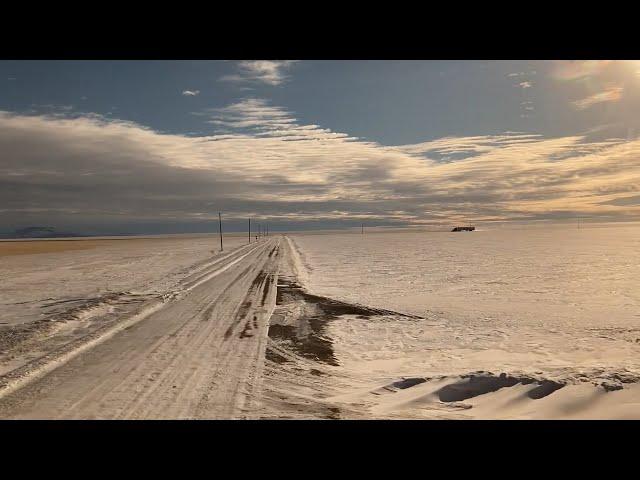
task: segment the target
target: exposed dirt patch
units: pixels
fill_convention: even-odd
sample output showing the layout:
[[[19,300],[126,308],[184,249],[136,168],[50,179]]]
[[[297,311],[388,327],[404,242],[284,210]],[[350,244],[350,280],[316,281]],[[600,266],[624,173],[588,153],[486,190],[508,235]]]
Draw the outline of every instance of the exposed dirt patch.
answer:
[[[333,350],[332,340],[326,333],[327,323],[343,315],[349,315],[367,318],[374,316],[390,315],[408,318],[420,318],[411,315],[401,314],[396,312],[343,302],[329,298],[308,293],[293,278],[279,277],[277,288],[276,303],[277,310],[272,317],[269,332],[269,337],[298,355],[308,359],[335,366],[339,365]],[[283,362],[280,355],[275,355],[279,362]]]
[[[367,318],[377,315],[389,315],[417,319],[422,317],[412,315],[404,314],[389,310],[375,308],[354,304],[344,302],[326,297],[311,294],[307,292],[295,281],[281,277],[279,281],[276,301],[276,305],[281,305],[287,302],[301,300],[307,304],[316,306],[320,311],[324,319],[328,320],[336,318],[342,315],[353,315]]]

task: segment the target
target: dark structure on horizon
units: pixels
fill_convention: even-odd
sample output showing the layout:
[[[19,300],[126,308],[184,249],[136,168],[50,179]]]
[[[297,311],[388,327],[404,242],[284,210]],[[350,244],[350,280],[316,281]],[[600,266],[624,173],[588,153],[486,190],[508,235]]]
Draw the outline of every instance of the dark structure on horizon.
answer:
[[[450,231],[453,232],[472,231],[474,231],[476,227],[472,226],[456,226]]]

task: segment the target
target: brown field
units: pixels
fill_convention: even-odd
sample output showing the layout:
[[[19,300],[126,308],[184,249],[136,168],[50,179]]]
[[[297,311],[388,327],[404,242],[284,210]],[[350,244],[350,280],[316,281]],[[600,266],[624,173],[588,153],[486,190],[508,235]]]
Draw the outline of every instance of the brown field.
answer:
[[[34,254],[60,252],[72,250],[81,250],[94,248],[111,244],[116,240],[39,240],[35,241],[6,241],[0,242],[0,257],[5,256]]]
[[[0,241],[0,257],[6,256],[35,254],[46,253],[56,253],[74,250],[82,250],[100,247],[118,245],[123,245],[123,242],[147,242],[152,241],[156,242],[163,241],[168,242],[185,241],[204,236],[212,238],[212,245],[214,249],[218,246],[217,235],[186,234],[184,235],[147,236],[116,238],[98,238],[90,239],[86,238],[64,239],[28,240],[4,240]],[[234,233],[225,234],[225,238],[232,238],[245,237],[244,233]]]

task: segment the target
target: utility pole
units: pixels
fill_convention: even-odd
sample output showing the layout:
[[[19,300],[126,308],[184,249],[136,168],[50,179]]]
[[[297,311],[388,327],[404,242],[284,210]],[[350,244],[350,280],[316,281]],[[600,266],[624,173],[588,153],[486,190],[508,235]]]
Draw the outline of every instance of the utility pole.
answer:
[[[251,242],[251,220],[249,217],[248,224],[248,238],[250,244]]]
[[[364,224],[361,224],[361,233],[364,234]]]
[[[221,218],[221,214],[219,211],[219,227],[220,241],[221,251],[223,251],[223,240],[222,225]]]

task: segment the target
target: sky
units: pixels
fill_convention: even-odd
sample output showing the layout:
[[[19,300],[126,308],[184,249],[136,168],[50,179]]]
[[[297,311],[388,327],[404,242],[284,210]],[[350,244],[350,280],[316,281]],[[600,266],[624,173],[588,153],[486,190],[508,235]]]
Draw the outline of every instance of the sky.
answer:
[[[248,217],[271,225],[272,230],[369,226],[484,224],[495,222],[594,221],[640,220],[640,61],[304,61],[282,60],[206,61],[129,61],[0,61],[0,233],[30,226],[53,226],[60,230],[94,234],[199,232],[217,230],[217,212],[221,211],[230,230],[242,230]]]

